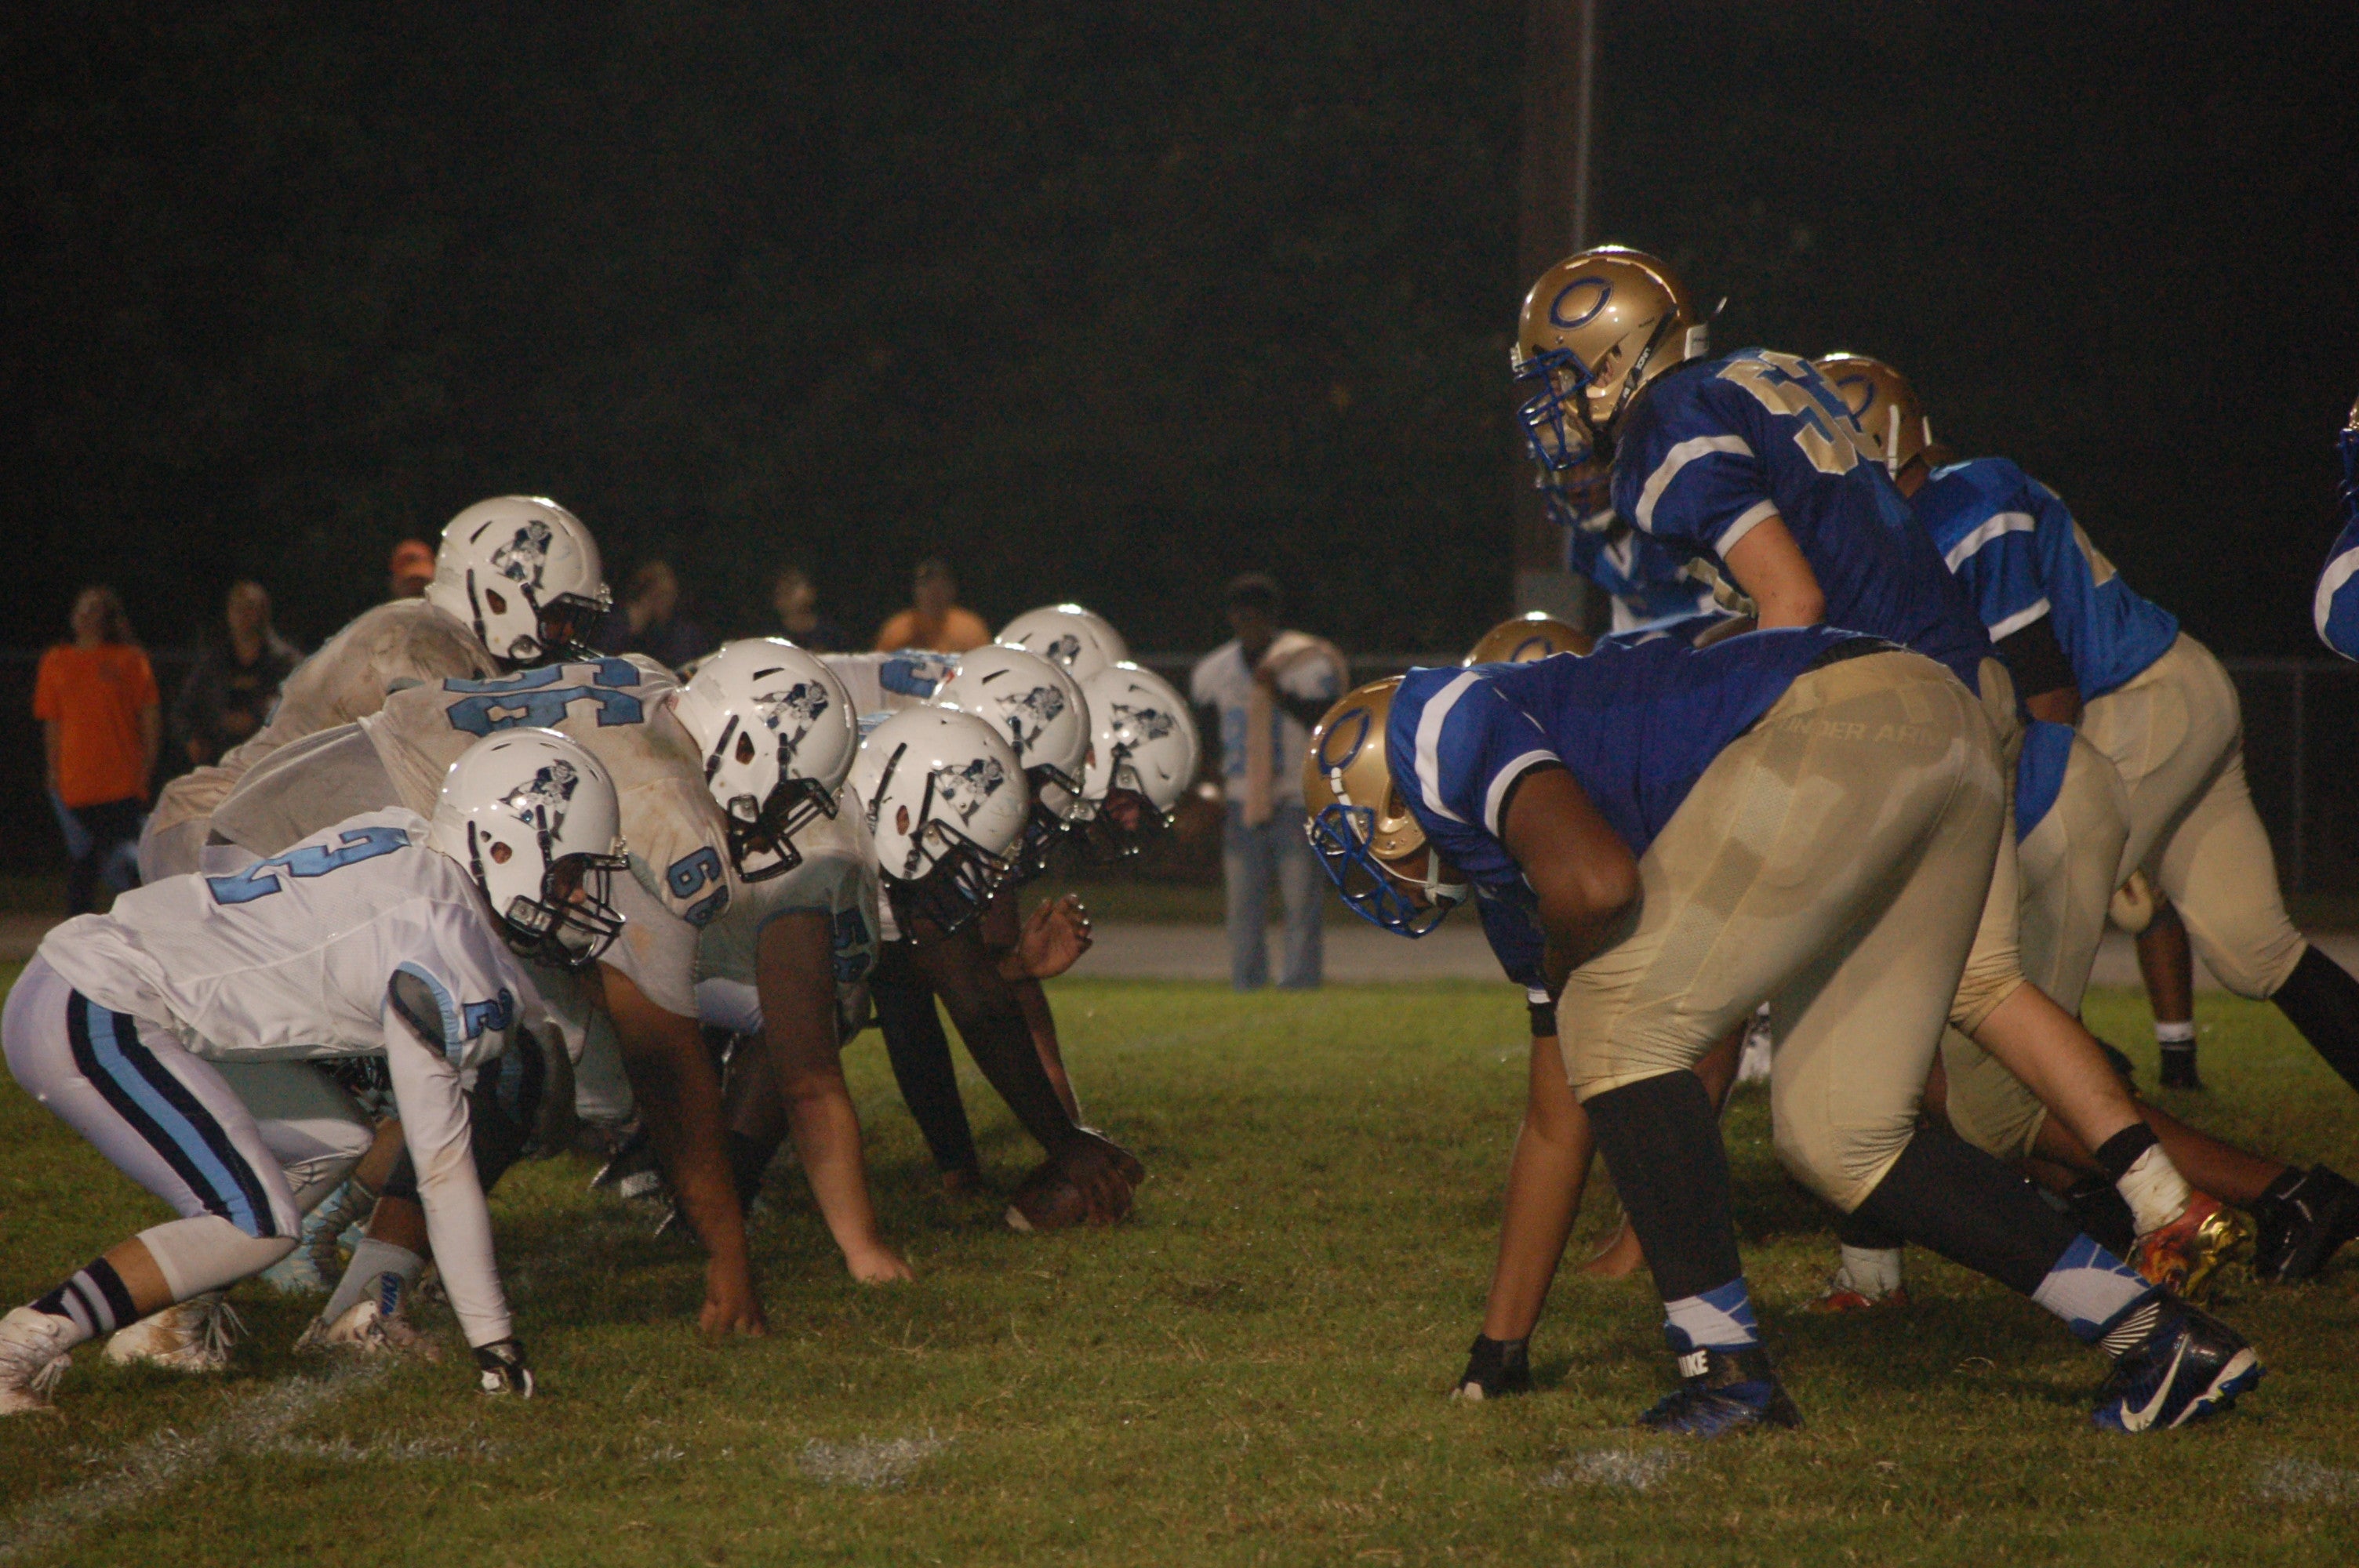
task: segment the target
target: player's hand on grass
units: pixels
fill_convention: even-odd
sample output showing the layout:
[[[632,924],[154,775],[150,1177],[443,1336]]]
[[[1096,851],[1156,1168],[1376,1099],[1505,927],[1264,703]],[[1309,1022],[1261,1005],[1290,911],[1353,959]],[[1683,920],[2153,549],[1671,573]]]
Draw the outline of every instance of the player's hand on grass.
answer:
[[[855,1280],[864,1284],[877,1285],[915,1280],[914,1271],[908,1263],[891,1248],[879,1243],[855,1251],[847,1251],[845,1258],[847,1269]]]
[[[1046,979],[1064,973],[1088,951],[1093,941],[1089,915],[1078,895],[1071,894],[1038,905],[1027,919],[1016,949],[1001,960],[1001,974],[1007,979]]]
[[[1077,1128],[1075,1135],[1054,1157],[1060,1173],[1078,1190],[1085,1206],[1088,1224],[1113,1224],[1125,1217],[1131,1206],[1133,1192],[1145,1176],[1144,1167],[1130,1152],[1095,1130]]]
[[[706,1298],[700,1314],[700,1328],[708,1338],[722,1339],[735,1334],[766,1336],[766,1324],[760,1303],[751,1285],[733,1270],[725,1270],[716,1260],[708,1262]]]

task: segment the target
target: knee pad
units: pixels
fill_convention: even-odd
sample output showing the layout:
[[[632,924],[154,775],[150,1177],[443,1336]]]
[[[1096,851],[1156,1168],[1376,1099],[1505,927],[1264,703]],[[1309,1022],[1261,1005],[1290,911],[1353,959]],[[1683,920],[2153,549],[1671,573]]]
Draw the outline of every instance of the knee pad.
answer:
[[[140,1232],[137,1238],[146,1247],[177,1301],[224,1287],[268,1269],[294,1249],[296,1239],[293,1236],[251,1237],[220,1216],[208,1215],[168,1222]]]

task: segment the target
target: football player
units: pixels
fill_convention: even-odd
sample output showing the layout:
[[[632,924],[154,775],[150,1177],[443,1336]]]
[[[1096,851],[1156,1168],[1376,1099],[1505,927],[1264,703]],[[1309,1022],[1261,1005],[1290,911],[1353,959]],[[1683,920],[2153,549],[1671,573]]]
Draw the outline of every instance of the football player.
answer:
[[[545,1108],[563,1118],[568,1057],[524,958],[570,970],[593,961],[621,926],[604,892],[624,859],[614,784],[596,758],[565,737],[531,729],[482,740],[457,760],[427,819],[401,807],[353,817],[234,874],[172,877],[124,896],[110,914],[73,920],[48,936],[9,997],[0,1032],[14,1077],[179,1216],[116,1246],[47,1294],[0,1319],[0,1414],[39,1409],[73,1346],[143,1317],[179,1342],[148,1357],[189,1368],[225,1366],[230,1318],[220,1293],[291,1249],[299,1215],[368,1142],[368,1127],[350,1103],[304,1121],[256,1121],[212,1065],[245,1056],[285,1073],[318,1075],[309,1062],[355,1054],[384,1056],[451,1300],[489,1390],[530,1394],[534,1384],[497,1277],[488,1214],[471,1152],[475,1118],[507,1110],[531,1130]],[[495,1065],[509,1059],[527,1067],[503,1095]],[[314,1098],[327,1108],[342,1098],[321,1078]]]
[[[502,496],[468,506],[447,524],[425,596],[381,604],[352,621],[288,676],[267,725],[212,766],[198,769],[165,785],[144,831],[139,853],[143,881],[196,871],[212,811],[251,768],[288,743],[374,713],[395,687],[451,677],[480,678],[577,654],[610,603],[595,539],[574,515],[546,497]]]
[[[1640,633],[1714,611],[1713,586],[1690,575],[1667,547],[1630,525],[1614,512],[1608,489],[1608,469],[1592,462],[1566,475],[1545,474],[1540,487],[1548,514],[1565,530],[1568,566],[1599,588],[1609,599],[1611,633]]]
[[[2340,493],[2346,520],[2333,545],[2313,597],[2313,621],[2317,633],[2329,647],[2345,658],[2359,659],[2359,589],[2353,586],[2354,577],[2359,577],[2359,403],[2355,403],[2337,442],[2345,478]]]
[[[853,1272],[866,1280],[902,1278],[908,1268],[876,1235],[864,1181],[828,1182],[821,1173],[860,1170],[858,1127],[839,1076],[830,1085],[837,926],[833,913],[810,905],[792,835],[829,812],[850,763],[855,730],[842,687],[816,658],[780,642],[756,640],[708,663],[692,701],[661,666],[619,656],[560,663],[488,680],[448,680],[394,692],[362,723],[314,737],[255,769],[214,815],[216,835],[260,854],[302,834],[319,814],[342,815],[357,803],[429,799],[433,782],[474,736],[529,723],[565,731],[598,755],[617,781],[633,874],[617,881],[614,896],[627,924],[582,987],[556,990],[551,1003],[581,1014],[593,1050],[616,1049],[673,1192],[708,1254],[707,1298],[699,1318],[708,1333],[763,1331],[726,1147],[718,1076],[702,1044],[695,985],[702,940],[749,955],[758,980],[780,988],[770,1049],[793,1063],[789,1075],[832,1102],[810,1130],[833,1140],[829,1153],[813,1149],[817,1193]],[[404,1292],[383,1285],[386,1273],[413,1285],[423,1266],[423,1241],[407,1173],[396,1173],[370,1225],[370,1238],[319,1319],[326,1343],[373,1342],[377,1314],[357,1309]]]
[[[1729,1217],[1728,1170],[1709,1095],[1691,1069],[1711,1047],[1768,1000],[1779,1042],[1770,1090],[1777,1150],[1788,1170],[1839,1210],[1862,1209],[2030,1297],[2115,1358],[2094,1414],[2099,1425],[2129,1431],[2184,1424],[2224,1407],[2259,1379],[2259,1360],[2234,1332],[2152,1284],[2056,1214],[1997,1161],[1919,1113],[1920,1093],[1984,910],[2007,800],[1989,719],[1969,690],[1935,662],[1856,633],[1813,626],[1737,636],[1699,652],[1669,640],[1523,665],[1421,671],[1354,692],[1321,722],[1305,772],[1317,792],[1312,839],[1343,895],[1392,930],[1421,935],[1478,886],[1528,914],[1541,930],[1565,1067],[1655,1275],[1682,1385],[1640,1418],[1643,1426],[1701,1436],[1800,1421],[1761,1344]]]
[[[1847,405],[1861,410],[1863,428],[2013,665],[2035,715],[2072,725],[2112,761],[2126,791],[2129,831],[2115,882],[2140,867],[2170,903],[2208,966],[2237,995],[2273,1000],[2337,1072],[2359,1088],[2359,982],[2299,935],[2285,912],[2268,840],[2245,784],[2238,696],[2218,661],[2167,612],[2134,592],[2055,494],[2004,458],[1931,466],[1927,424],[1913,389],[1890,367],[1861,356],[1843,356],[1831,367]],[[2305,1279],[2359,1231],[2359,1188],[2323,1166],[2304,1170],[2281,1167],[2248,1204],[2261,1229],[2254,1267],[2266,1278]]]
[[[1983,701],[1998,741],[2002,786],[2010,785],[2021,723],[2009,676],[1964,594],[1879,463],[1862,456],[1848,410],[1807,361],[1759,349],[1704,361],[1700,324],[1685,290],[1659,262],[1636,251],[1608,247],[1579,253],[1548,270],[1534,285],[1521,313],[1514,369],[1530,391],[1519,416],[1542,469],[1568,473],[1585,462],[1609,461],[1614,510],[1751,600],[1762,628],[1830,624],[1880,636],[1942,663]],[[1951,1118],[1985,1141],[2029,1138],[2043,1119],[2009,1079],[2020,1080],[2099,1161],[2136,1217],[2139,1266],[2172,1281],[2207,1271],[2247,1239],[2244,1220],[2185,1183],[2086,1029],[2023,978],[2017,949],[2018,867],[2012,835],[2002,836],[1981,932],[1951,1008],[1959,1044],[1948,1047]]]

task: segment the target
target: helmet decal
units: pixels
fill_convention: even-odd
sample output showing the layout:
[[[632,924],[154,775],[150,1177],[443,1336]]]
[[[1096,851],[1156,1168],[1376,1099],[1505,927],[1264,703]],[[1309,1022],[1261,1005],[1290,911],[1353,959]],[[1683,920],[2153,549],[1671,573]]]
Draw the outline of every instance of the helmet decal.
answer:
[[[1333,773],[1346,768],[1356,759],[1370,735],[1373,717],[1370,709],[1364,706],[1354,708],[1336,718],[1327,727],[1321,736],[1318,759],[1321,772]]]
[[[1074,633],[1065,633],[1053,639],[1039,651],[1043,656],[1068,666],[1071,665],[1082,653],[1081,639]]]
[[[537,771],[532,780],[510,795],[506,802],[520,822],[534,823],[537,811],[545,813],[548,831],[553,835],[561,831],[567,807],[580,782],[580,774],[571,762],[556,758]]]
[[[1116,702],[1111,708],[1114,728],[1129,730],[1141,741],[1153,741],[1162,739],[1173,733],[1177,723],[1172,716],[1152,707],[1136,707]]]
[[[1586,324],[1604,309],[1612,296],[1612,285],[1603,277],[1578,277],[1560,290],[1549,306],[1549,318],[1553,324],[1566,330],[1574,330]]]
[[[996,757],[975,757],[962,767],[940,767],[932,770],[931,776],[937,795],[958,813],[962,821],[971,823],[975,815],[1006,782],[1006,772]]]
[[[1516,663],[1527,662],[1530,659],[1547,656],[1555,651],[1553,640],[1545,633],[1527,638],[1516,645],[1506,662]]]
[[[513,538],[492,554],[491,565],[500,575],[527,587],[538,588],[542,579],[554,531],[546,521],[536,517],[516,529]]]
[[[1002,697],[1001,702],[1010,719],[1011,729],[1020,730],[1022,719],[1028,716],[1036,731],[1051,722],[1065,711],[1067,704],[1062,693],[1051,687],[1037,687],[1019,697]]]
[[[787,720],[795,720],[797,735],[810,727],[831,706],[829,696],[816,682],[801,681],[784,690],[756,694],[754,699],[756,711],[765,725],[773,731],[780,730]]]

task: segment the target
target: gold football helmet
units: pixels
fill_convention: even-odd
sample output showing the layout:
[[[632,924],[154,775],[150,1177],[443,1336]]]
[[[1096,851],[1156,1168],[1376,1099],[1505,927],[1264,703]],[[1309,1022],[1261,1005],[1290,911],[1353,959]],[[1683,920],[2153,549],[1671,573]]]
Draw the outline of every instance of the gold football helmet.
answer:
[[[1532,287],[1523,306],[1512,363],[1516,382],[1534,384],[1518,414],[1535,455],[1544,469],[1562,472],[1593,458],[1608,458],[1614,429],[1637,391],[1658,375],[1708,352],[1708,333],[1685,288],[1660,260],[1627,247],[1603,246],[1580,252],[1548,269]]]
[[[1311,733],[1304,759],[1303,782],[1309,840],[1348,907],[1374,924],[1413,938],[1425,935],[1469,894],[1466,886],[1443,880],[1444,866],[1392,778],[1387,760],[1386,735],[1390,706],[1400,681],[1396,676],[1358,687],[1332,706]]]
[[[1816,359],[1815,365],[1842,397],[1856,423],[1867,437],[1867,446],[1880,455],[1889,473],[1895,476],[1921,457],[1930,464],[1934,440],[1921,404],[1908,380],[1888,364],[1864,355],[1839,352]]]
[[[1595,641],[1588,634],[1538,611],[1497,623],[1477,643],[1465,660],[1464,665],[1530,662],[1562,652],[1585,655],[1593,650]]]

